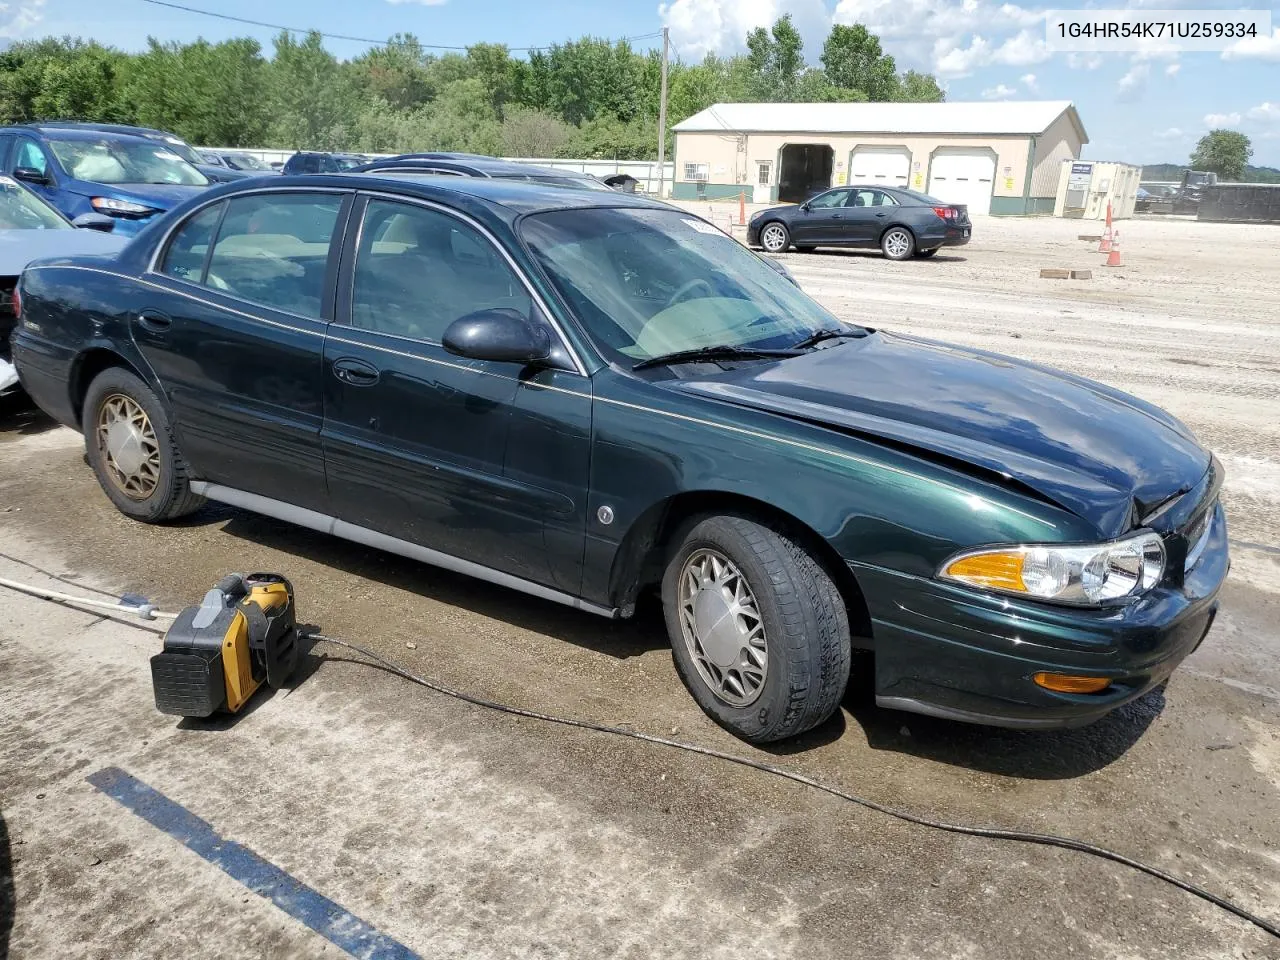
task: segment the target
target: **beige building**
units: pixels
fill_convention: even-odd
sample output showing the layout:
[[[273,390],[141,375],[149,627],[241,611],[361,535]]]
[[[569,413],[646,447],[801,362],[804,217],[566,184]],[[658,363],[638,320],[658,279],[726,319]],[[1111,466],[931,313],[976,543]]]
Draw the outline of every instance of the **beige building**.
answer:
[[[797,202],[831,186],[867,183],[923,191],[949,203],[966,203],[973,214],[1053,213],[1063,161],[1078,158],[1088,136],[1071,101],[1017,101],[970,103],[754,103],[714,105],[675,125],[675,178],[671,195],[677,199],[726,199],[744,193],[748,202]]]

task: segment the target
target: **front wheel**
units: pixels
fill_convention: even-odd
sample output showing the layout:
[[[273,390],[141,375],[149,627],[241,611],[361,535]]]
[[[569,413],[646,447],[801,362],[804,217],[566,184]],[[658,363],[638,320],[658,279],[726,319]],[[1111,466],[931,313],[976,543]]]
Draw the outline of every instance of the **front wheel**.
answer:
[[[896,261],[904,260],[912,256],[915,245],[914,238],[910,231],[902,227],[891,227],[882,237],[881,245],[884,256],[888,259]]]
[[[89,385],[81,415],[88,459],[101,487],[119,511],[132,518],[150,524],[179,518],[199,508],[205,500],[190,490],[188,469],[177,446],[166,414],[154,392],[133,373],[121,368],[109,368],[98,375]]]
[[[740,516],[705,517],[689,526],[667,565],[662,587],[664,613],[677,671],[696,702],[711,719],[747,742],[766,743],[794,736],[823,723],[837,708],[849,678],[851,646],[847,612],[839,590],[817,559],[784,531]]]
[[[786,226],[779,222],[775,221],[767,224],[761,229],[760,239],[762,247],[767,251],[773,253],[783,253],[789,248],[791,241],[789,232]]]

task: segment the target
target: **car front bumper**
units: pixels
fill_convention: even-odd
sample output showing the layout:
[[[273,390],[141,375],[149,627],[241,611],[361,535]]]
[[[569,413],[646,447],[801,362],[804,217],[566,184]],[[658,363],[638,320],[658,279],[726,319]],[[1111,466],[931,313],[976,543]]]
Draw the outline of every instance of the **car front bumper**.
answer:
[[[871,608],[876,654],[876,697],[881,706],[987,725],[1033,729],[1081,726],[1095,721],[1165,682],[1171,673],[1204,639],[1217,613],[1217,597],[1229,566],[1226,523],[1220,504],[1215,504],[1207,544],[1196,565],[1122,607],[1087,609],[1025,601],[855,563],[849,563]],[[1060,694],[1037,685],[1031,678],[1039,671],[1109,679],[1111,685],[1097,694]]]

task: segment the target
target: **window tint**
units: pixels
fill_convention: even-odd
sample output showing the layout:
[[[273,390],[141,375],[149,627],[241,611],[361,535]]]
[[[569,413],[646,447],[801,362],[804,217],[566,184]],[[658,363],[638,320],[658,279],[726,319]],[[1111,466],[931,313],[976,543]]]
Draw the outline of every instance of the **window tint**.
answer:
[[[815,208],[826,208],[844,206],[850,194],[850,190],[834,190],[815,197],[810,201],[810,207]]]
[[[47,173],[48,161],[40,147],[34,141],[27,139],[19,140],[19,146],[13,168],[30,168],[43,174]]]
[[[894,206],[896,203],[891,196],[881,191],[875,190],[858,190],[853,193],[849,206],[870,207]]]
[[[514,308],[527,317],[531,315],[531,301],[523,285],[489,241],[465,223],[436,210],[375,199],[367,205],[355,267],[352,304],[352,325],[362,329],[439,343],[446,328],[456,319],[479,310],[494,308]]]
[[[205,279],[205,285],[280,310],[312,318],[320,318],[329,245],[343,199],[340,195],[287,193],[241,197],[230,200],[216,242]]]
[[[210,242],[226,204],[219,203],[205,209],[186,221],[173,236],[163,262],[162,271],[166,275],[196,283],[203,283],[204,266]]]

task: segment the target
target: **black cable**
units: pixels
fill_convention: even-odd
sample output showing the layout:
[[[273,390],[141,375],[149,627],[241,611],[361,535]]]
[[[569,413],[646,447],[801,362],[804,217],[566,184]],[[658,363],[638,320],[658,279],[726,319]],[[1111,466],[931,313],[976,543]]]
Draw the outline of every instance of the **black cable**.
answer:
[[[164,0],[142,0],[144,2],[177,10],[234,22],[293,33],[306,34],[314,31],[323,38],[364,43],[377,46],[386,46],[388,41],[341,34],[334,34],[265,22],[193,7]],[[424,49],[464,52],[470,48],[463,46],[450,46],[418,43]],[[661,35],[661,30],[647,34],[622,38],[617,42],[628,42],[653,38]],[[538,47],[507,47],[509,52],[525,52],[548,49],[551,44]]]
[[[610,725],[546,714],[489,700],[444,686],[438,682],[413,674],[361,645],[310,632],[306,638],[345,648],[361,655],[386,670],[404,679],[455,699],[477,706],[516,716],[643,741],[713,758],[780,777],[903,821],[937,830],[960,835],[1022,842],[1071,850],[1117,863],[1165,882],[1224,910],[1254,925],[1280,940],[1280,927],[1224,898],[1192,883],[1107,848],[1071,838],[995,828],[970,826],[934,820],[850,793],[795,772],[764,762],[689,743]]]
[[[45,576],[70,586],[74,586],[100,595],[118,600],[120,596],[115,593],[88,585],[54,573],[28,561],[0,552],[0,558],[24,566]]]

